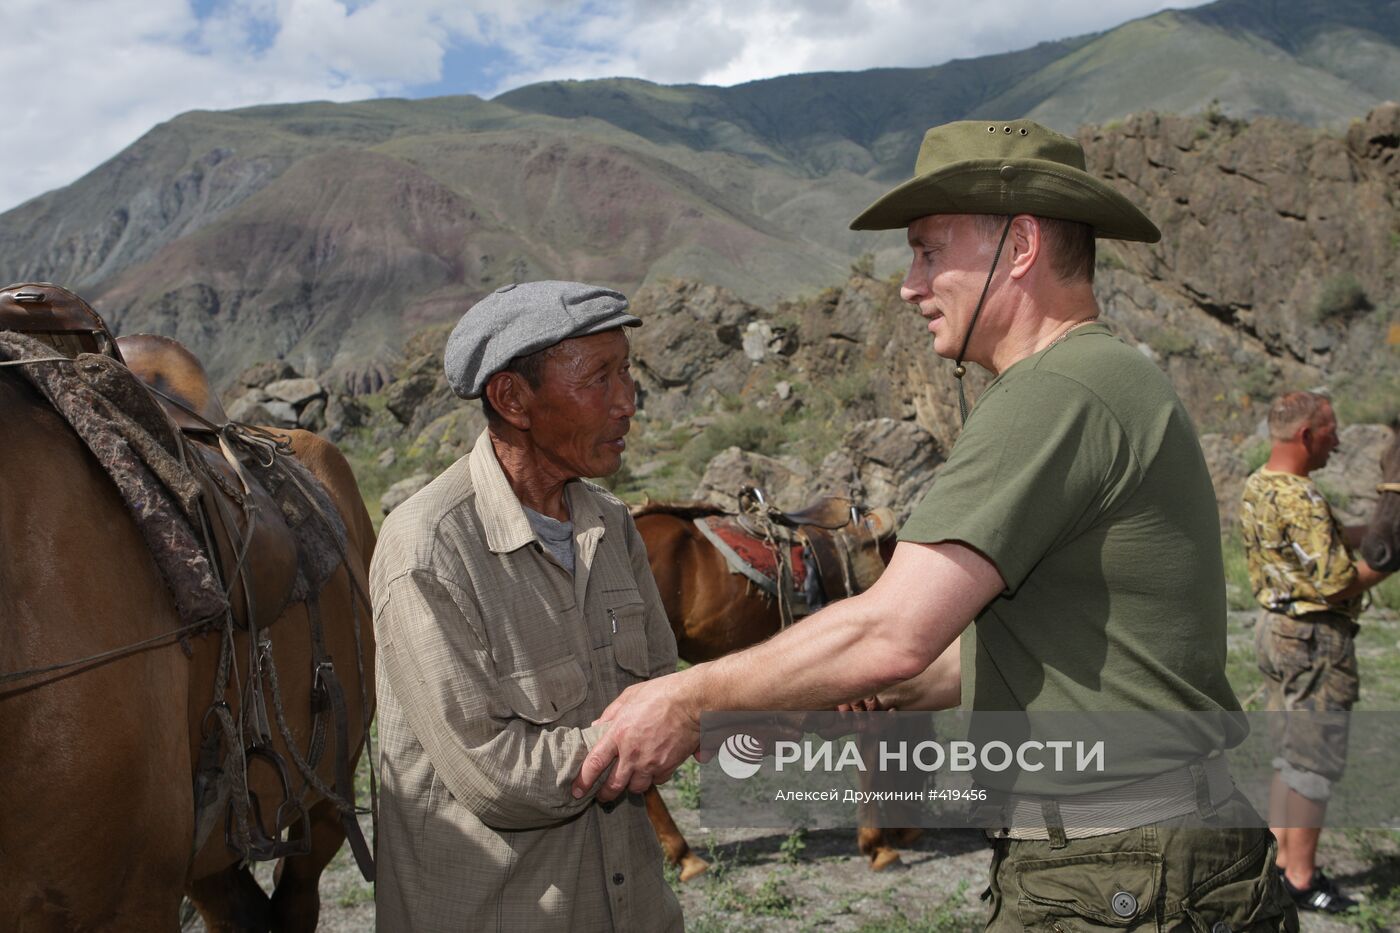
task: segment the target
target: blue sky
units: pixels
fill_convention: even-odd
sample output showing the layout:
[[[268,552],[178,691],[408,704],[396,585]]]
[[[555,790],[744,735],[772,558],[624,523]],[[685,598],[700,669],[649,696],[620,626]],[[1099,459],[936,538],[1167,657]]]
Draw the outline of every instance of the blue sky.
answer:
[[[578,4],[555,0],[0,0],[0,25],[8,40],[0,61],[0,114],[14,139],[75,141],[62,146],[22,145],[0,149],[0,211],[77,179],[160,123],[190,109],[226,109],[262,103],[472,94],[487,97],[540,80],[629,76],[665,83],[733,84],[790,73],[897,66],[916,67],[1032,46],[1037,42],[1102,30],[1164,8],[1196,6],[1201,0],[980,0],[668,0],[595,0]]]

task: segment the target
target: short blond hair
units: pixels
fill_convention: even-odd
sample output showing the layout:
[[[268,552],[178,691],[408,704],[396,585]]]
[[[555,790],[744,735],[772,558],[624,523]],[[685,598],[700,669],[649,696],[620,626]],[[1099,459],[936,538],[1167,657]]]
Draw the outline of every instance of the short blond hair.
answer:
[[[1301,426],[1315,426],[1324,410],[1330,409],[1331,403],[1328,397],[1320,393],[1305,391],[1294,391],[1279,396],[1271,404],[1268,415],[1268,423],[1270,438],[1275,441],[1290,441]]]

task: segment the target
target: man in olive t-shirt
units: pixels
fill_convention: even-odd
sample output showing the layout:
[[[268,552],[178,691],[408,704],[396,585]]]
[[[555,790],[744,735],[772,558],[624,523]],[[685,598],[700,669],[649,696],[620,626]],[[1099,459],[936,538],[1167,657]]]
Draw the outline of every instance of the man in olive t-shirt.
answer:
[[[1143,737],[1163,770],[1140,780],[1041,803],[1039,830],[1018,823],[997,834],[988,893],[988,929],[1130,928],[1217,930],[1296,930],[1297,918],[1273,869],[1273,839],[1242,795],[1235,793],[1218,752],[1240,739],[1236,701],[1225,677],[1225,604],[1214,496],[1199,445],[1180,402],[1155,367],[1100,326],[1092,284],[1095,236],[1155,242],[1160,232],[1129,200],[1085,170],[1078,143],[1029,121],[966,121],[933,128],[924,136],[913,179],[887,193],[852,223],[854,229],[906,229],[913,259],[900,293],[928,322],[934,353],[956,361],[955,376],[971,361],[999,377],[978,401],[930,493],[904,530],[885,574],[865,594],[834,604],[757,647],[626,690],[599,718],[611,727],[588,756],[574,786],[580,794],[614,762],[599,798],[663,782],[698,743],[701,710],[825,709],[918,677],[931,706],[970,702],[975,710],[1188,711],[1213,727],[1181,726]],[[960,667],[953,645],[973,621]],[[1077,806],[1087,822],[1060,819]]]

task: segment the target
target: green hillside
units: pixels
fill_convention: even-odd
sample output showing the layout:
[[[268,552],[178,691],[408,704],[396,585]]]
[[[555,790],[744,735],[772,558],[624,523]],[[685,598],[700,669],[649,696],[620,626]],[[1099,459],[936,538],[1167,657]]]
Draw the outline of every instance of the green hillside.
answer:
[[[154,330],[187,340],[223,379],[253,360],[280,355],[357,391],[379,386],[406,335],[426,323],[453,318],[465,303],[505,281],[528,277],[589,278],[630,290],[676,278],[708,282],[757,303],[813,293],[842,279],[854,257],[873,251],[882,270],[899,262],[903,243],[896,234],[852,234],[846,222],[896,179],[906,176],[925,127],[948,120],[1029,115],[1062,130],[1108,125],[1142,111],[1278,117],[1318,128],[1341,129],[1400,86],[1400,1],[1329,3],[1294,0],[1224,0],[1192,11],[1166,11],[1098,34],[1045,43],[1026,50],[922,68],[796,75],[729,87],[662,86],[639,80],[552,82],[525,87],[489,101],[473,97],[264,106],[225,112],[191,112],[161,125],[80,180],[0,215],[0,273],[7,281],[50,280],[82,290],[124,331]]]

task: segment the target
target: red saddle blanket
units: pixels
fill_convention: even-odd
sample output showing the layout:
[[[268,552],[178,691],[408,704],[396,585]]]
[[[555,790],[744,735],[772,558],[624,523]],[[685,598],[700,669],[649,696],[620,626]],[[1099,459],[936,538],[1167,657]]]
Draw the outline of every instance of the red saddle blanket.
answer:
[[[764,539],[752,533],[736,518],[725,516],[711,516],[695,520],[698,527],[718,546],[732,565],[738,560],[744,566],[732,568],[753,580],[753,574],[744,573],[745,569],[762,576],[775,590],[778,578],[778,551]],[[800,593],[805,591],[808,573],[802,546],[796,542],[789,546],[794,589]]]

